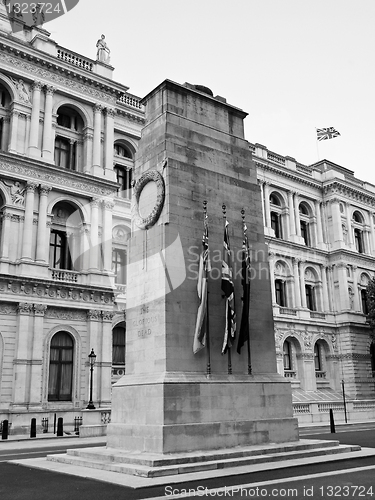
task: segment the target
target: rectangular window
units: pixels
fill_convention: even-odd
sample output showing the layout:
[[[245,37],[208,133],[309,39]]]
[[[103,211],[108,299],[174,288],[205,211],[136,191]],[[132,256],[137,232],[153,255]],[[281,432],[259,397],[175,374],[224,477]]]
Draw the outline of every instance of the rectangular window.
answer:
[[[64,269],[68,270],[72,269],[72,262],[69,249],[68,239],[66,233],[62,231],[51,230],[50,241],[50,257],[49,261],[52,268],[57,269]]]
[[[118,196],[125,199],[131,199],[132,179],[132,169],[128,169],[124,167],[116,166],[115,169],[118,184],[120,185],[118,189]]]
[[[114,248],[112,252],[112,270],[115,276],[115,283],[120,284],[126,284],[126,250]]]
[[[300,221],[301,235],[304,241],[306,246],[310,246],[310,239],[309,226],[307,222],[305,221]]]
[[[277,279],[276,281],[275,279],[275,288],[276,302],[279,306],[284,307],[286,307],[285,287],[285,283],[281,280]]]

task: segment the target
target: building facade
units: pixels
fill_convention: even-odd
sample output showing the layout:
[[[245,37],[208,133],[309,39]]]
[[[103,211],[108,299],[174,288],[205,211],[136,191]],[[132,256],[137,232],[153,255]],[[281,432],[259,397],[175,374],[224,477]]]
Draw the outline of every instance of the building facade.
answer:
[[[348,419],[359,420],[375,416],[375,336],[366,323],[366,288],[375,271],[375,186],[355,178],[354,172],[326,160],[320,161],[310,166],[300,164],[294,158],[277,155],[260,144],[250,145],[257,168],[258,183],[262,192],[265,234],[268,241],[274,316],[278,371],[292,381],[295,414],[304,422],[328,420],[331,407],[339,420],[345,419],[345,410]]]
[[[58,45],[42,27],[29,26],[18,17],[19,30],[13,33],[2,1],[0,7],[0,420],[8,419],[14,432],[28,432],[31,418],[37,418],[37,426],[61,416],[71,428],[76,417],[81,417],[88,403],[90,390],[89,354],[93,348],[96,355],[93,384],[93,401],[98,411],[99,423],[108,420],[112,384],[125,373],[126,297],[127,244],[131,229],[131,195],[133,162],[144,121],[144,114],[140,99],[129,93],[127,87],[113,80],[113,67],[105,60],[92,60]],[[353,172],[325,160],[308,167],[289,157],[283,157],[258,144],[250,144],[263,198],[264,227],[269,250],[275,330],[279,372],[291,380],[296,415],[303,421],[327,420],[329,408],[335,408],[343,418],[343,389],[351,419],[375,418],[375,356],[374,337],[366,323],[365,287],[375,273],[375,187],[354,177]]]
[[[108,63],[85,58],[58,45],[43,28],[27,25],[18,19],[22,29],[12,34],[3,2],[0,6],[0,206],[1,218],[0,257],[0,420],[8,419],[14,432],[27,432],[32,417],[37,418],[37,424],[61,416],[68,427],[87,405],[89,397],[89,352],[94,349],[96,356],[93,385],[93,399],[98,408],[108,408],[111,398],[111,382],[123,375],[125,366],[125,310],[126,250],[130,229],[130,203],[133,159],[144,121],[144,114],[138,98],[128,93],[128,88],[112,80],[113,68]]]

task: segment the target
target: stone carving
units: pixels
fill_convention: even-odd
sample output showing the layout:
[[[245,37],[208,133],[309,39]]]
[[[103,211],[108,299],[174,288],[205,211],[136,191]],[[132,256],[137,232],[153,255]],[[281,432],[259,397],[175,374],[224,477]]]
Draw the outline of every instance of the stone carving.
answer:
[[[93,321],[91,320],[100,321],[101,319],[101,311],[97,310],[90,310],[88,311],[87,312],[87,319]]]
[[[47,310],[47,305],[41,304],[34,304],[34,311],[36,316],[44,316]]]
[[[121,226],[115,226],[117,227],[113,228],[112,235],[113,241],[117,243],[121,243],[125,244],[126,243],[129,236],[129,232],[128,232]]]
[[[164,205],[165,195],[165,189],[164,180],[161,174],[155,170],[149,170],[142,175],[136,183],[134,187],[134,194],[135,202],[133,206],[133,213],[136,225],[141,229],[147,229],[155,224],[159,217]],[[142,218],[139,212],[139,199],[142,191],[146,184],[152,181],[156,183],[157,189],[157,195],[156,204],[148,217]]]
[[[30,95],[28,90],[23,80],[21,79],[15,80],[17,79],[11,78],[17,90],[18,97],[20,101],[27,103],[31,103]]]
[[[23,205],[24,203],[24,198],[25,188],[21,186],[21,184],[17,181],[15,181],[13,185],[10,189],[11,197],[14,205]]]
[[[98,40],[96,44],[97,50],[97,61],[103,62],[104,63],[109,64],[110,60],[110,50],[105,40],[105,36],[106,35],[102,34],[100,39]]]
[[[9,304],[3,303],[1,304],[0,305],[0,314],[8,315],[11,314],[15,314],[17,310],[17,309],[16,305],[12,304]]]
[[[80,321],[85,322],[87,317],[86,312],[84,311],[69,310],[69,309],[49,308],[47,312],[46,311],[46,316],[47,318],[63,320],[76,321]]]
[[[112,322],[112,320],[115,314],[113,311],[102,311],[103,321],[108,321]]]
[[[31,303],[19,303],[18,306],[18,310],[19,314],[30,314],[33,310],[33,304]]]

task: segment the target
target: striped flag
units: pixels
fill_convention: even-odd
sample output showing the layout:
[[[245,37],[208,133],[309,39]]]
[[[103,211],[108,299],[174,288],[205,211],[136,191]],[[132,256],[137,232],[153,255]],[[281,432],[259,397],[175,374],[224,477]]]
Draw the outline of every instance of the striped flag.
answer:
[[[331,139],[337,137],[341,135],[335,128],[331,127],[327,128],[317,129],[317,140],[319,141]]]
[[[209,255],[208,236],[208,228],[207,215],[205,215],[204,224],[204,232],[202,240],[202,250],[200,258],[197,291],[199,300],[199,304],[196,323],[193,346],[193,353],[195,354],[200,350],[206,346],[207,334],[207,324],[206,317],[208,293],[208,274],[211,270]]]
[[[237,348],[237,352],[240,354],[242,346],[244,346],[245,342],[249,342],[249,325],[250,303],[250,275],[251,267],[249,245],[247,233],[247,228],[245,223],[244,225],[244,233],[242,251],[242,276],[243,298],[243,302],[242,315],[240,329],[238,339]]]
[[[224,246],[222,266],[222,277],[221,288],[224,293],[226,302],[226,315],[224,339],[222,349],[222,354],[226,353],[228,349],[232,346],[235,338],[236,328],[236,319],[234,299],[234,287],[232,275],[232,269],[228,228],[229,224],[227,220],[225,220],[224,239]]]

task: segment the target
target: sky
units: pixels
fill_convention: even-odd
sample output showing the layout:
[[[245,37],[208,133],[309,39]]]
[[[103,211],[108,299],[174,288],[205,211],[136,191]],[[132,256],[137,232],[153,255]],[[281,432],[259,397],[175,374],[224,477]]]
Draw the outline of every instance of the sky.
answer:
[[[375,66],[374,62],[375,34],[375,0],[230,0],[86,0],[79,0],[78,5],[68,13],[43,25],[58,44],[88,57],[96,58],[96,42],[103,32],[111,52],[111,63],[115,68],[113,79],[129,87],[130,93],[143,97],[167,78],[181,84],[185,82],[207,86],[217,95],[225,97],[228,103],[241,108],[248,113],[245,123],[245,136],[249,142],[262,144],[275,153],[291,156],[306,166],[324,158],[353,171],[358,178],[375,184],[375,159],[372,152],[375,134]],[[334,139],[316,142],[316,128],[334,127],[342,135]]]

